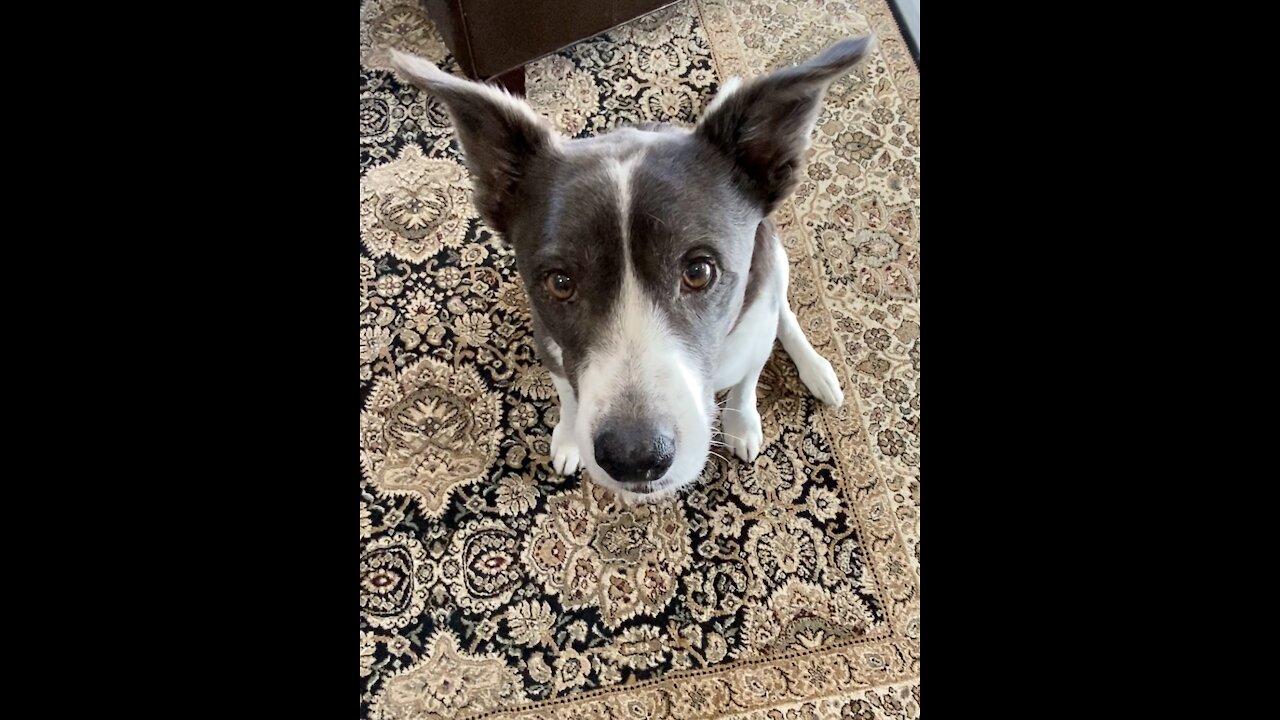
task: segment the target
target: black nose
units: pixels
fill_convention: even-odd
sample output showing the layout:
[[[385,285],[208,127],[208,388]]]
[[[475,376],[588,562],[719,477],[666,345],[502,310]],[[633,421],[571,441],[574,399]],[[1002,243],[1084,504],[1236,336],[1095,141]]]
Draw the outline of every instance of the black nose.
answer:
[[[627,419],[607,421],[595,435],[593,444],[596,461],[612,478],[622,483],[639,483],[656,481],[670,468],[675,456],[674,432],[647,422]]]

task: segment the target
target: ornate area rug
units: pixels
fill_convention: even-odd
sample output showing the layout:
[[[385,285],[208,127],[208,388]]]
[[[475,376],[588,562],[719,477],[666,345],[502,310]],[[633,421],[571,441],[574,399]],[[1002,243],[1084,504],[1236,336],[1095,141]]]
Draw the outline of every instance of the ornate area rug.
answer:
[[[711,457],[701,482],[665,503],[627,507],[587,479],[555,477],[548,465],[550,430],[559,419],[549,376],[535,358],[524,292],[511,257],[469,204],[470,183],[443,107],[395,79],[385,63],[387,46],[416,52],[459,72],[416,0],[366,0],[361,8],[360,489],[360,667],[362,716],[377,718],[913,718],[919,716],[919,79],[885,0],[690,0],[534,63],[528,69],[529,102],[570,135],[594,134],[621,123],[672,120],[691,124],[722,81],[802,60],[837,38],[874,30],[881,44],[870,62],[832,87],[818,126],[805,181],[775,216],[791,260],[791,302],[815,347],[834,364],[848,398],[841,409],[826,408],[810,397],[780,348],[761,375],[759,401],[767,447],[754,465]]]

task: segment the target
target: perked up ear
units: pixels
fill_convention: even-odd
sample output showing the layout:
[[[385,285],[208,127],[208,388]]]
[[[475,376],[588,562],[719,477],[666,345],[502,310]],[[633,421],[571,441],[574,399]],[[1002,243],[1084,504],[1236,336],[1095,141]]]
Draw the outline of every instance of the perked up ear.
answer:
[[[418,86],[440,100],[448,110],[464,153],[464,159],[473,176],[473,196],[477,209],[486,222],[499,233],[507,233],[512,215],[515,191],[530,160],[537,156],[556,152],[560,136],[527,103],[495,87],[449,75],[424,58],[391,49],[390,63]]]
[[[729,83],[714,100],[698,124],[696,134],[732,159],[747,194],[769,214],[797,185],[812,130],[828,87],[865,57],[872,43],[872,35],[839,41],[805,63],[756,78],[740,85]]]

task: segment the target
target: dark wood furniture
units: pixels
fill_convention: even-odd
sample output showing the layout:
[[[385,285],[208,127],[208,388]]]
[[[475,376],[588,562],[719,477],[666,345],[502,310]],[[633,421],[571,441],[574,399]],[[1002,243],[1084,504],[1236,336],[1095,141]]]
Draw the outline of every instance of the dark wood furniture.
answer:
[[[439,29],[444,40],[465,74],[474,79],[499,82],[513,93],[524,94],[524,66],[528,63],[577,42],[674,3],[679,0],[423,0],[428,13]]]

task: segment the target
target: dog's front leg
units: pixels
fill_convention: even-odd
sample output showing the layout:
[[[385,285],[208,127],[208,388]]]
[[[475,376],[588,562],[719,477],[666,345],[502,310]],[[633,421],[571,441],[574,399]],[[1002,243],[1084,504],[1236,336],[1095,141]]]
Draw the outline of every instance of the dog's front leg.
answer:
[[[550,448],[553,469],[560,475],[571,475],[578,471],[580,463],[580,453],[575,430],[575,424],[577,413],[577,403],[574,391],[567,379],[550,373],[559,398],[559,421],[553,431]]]
[[[757,407],[756,386],[764,365],[749,372],[742,381],[730,389],[722,417],[722,428],[727,444],[737,457],[749,462],[755,461],[763,444],[762,422]]]
[[[781,309],[778,330],[778,338],[796,366],[803,384],[822,402],[839,407],[843,402],[844,396],[837,377],[831,364],[814,349],[805,335],[794,313],[787,305]]]

